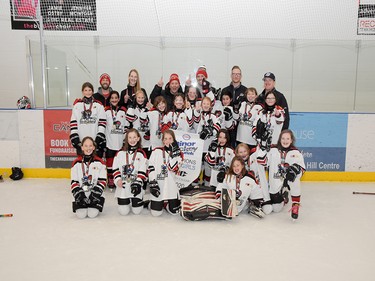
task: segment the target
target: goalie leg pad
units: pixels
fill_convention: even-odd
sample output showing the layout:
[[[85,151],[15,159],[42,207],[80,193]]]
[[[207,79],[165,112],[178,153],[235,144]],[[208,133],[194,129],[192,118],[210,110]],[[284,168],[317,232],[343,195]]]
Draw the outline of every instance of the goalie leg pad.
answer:
[[[99,202],[95,203],[96,204],[91,204],[90,207],[91,208],[97,209],[99,212],[102,212],[105,200],[105,198],[104,197],[100,197],[100,198]]]

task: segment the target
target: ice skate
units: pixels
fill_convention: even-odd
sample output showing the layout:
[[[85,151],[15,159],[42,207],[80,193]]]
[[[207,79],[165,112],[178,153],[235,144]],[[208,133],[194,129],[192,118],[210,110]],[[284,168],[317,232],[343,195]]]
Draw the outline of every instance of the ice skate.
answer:
[[[248,213],[253,216],[258,218],[262,218],[266,215],[265,214],[262,209],[263,208],[255,206],[251,201],[248,211]]]
[[[295,220],[299,217],[298,216],[299,211],[300,203],[296,202],[293,202],[292,205],[292,207],[290,211],[291,211],[291,216],[293,220]]]

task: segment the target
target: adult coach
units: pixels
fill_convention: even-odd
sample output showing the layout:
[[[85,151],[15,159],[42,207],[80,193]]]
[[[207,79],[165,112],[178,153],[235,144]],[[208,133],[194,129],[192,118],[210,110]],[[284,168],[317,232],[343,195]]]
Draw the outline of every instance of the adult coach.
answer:
[[[222,93],[226,93],[226,92],[230,93],[230,94],[232,98],[233,108],[237,113],[238,111],[242,101],[245,101],[245,93],[247,89],[241,82],[242,76],[242,72],[240,68],[240,67],[236,65],[232,67],[231,72],[231,82],[229,86],[225,87],[222,91]]]
[[[290,118],[289,113],[289,109],[285,96],[280,92],[276,90],[275,85],[276,84],[275,80],[275,76],[272,72],[268,72],[266,73],[265,73],[263,78],[264,84],[264,89],[260,95],[259,96],[259,101],[263,103],[264,103],[265,99],[265,96],[267,93],[272,91],[275,95],[277,103],[277,105],[281,106],[284,110],[285,114],[285,118],[282,130],[290,128],[289,127]]]

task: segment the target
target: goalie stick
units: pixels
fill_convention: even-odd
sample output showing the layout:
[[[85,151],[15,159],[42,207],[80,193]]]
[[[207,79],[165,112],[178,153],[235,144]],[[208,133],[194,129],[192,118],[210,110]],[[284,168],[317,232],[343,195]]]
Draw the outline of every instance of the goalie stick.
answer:
[[[375,195],[375,192],[361,192],[353,191],[353,194],[366,195]]]

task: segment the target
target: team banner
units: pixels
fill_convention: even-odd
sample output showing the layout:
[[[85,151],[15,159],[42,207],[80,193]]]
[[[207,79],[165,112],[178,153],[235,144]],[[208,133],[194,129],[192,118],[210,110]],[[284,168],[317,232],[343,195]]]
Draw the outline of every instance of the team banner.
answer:
[[[97,31],[96,4],[96,0],[15,0],[10,0],[11,20],[12,29],[33,30],[39,30],[38,11],[38,5],[40,5],[40,9],[43,20],[43,26],[44,30],[63,31]]]
[[[204,141],[200,139],[198,134],[189,133],[180,131],[174,131],[178,143],[180,148],[184,155],[184,159],[179,171],[178,175],[176,175],[176,181],[179,188],[187,187],[189,185],[200,175],[201,171],[202,160],[203,148]]]
[[[72,146],[70,142],[70,126],[71,110],[44,110],[44,130],[45,152],[45,164],[46,168],[70,168],[74,159],[77,157],[76,150]]]
[[[304,157],[306,168],[309,171],[345,171],[346,147],[348,120],[348,114],[332,113],[291,113],[291,124],[290,128],[293,132],[296,138],[296,145],[302,153]]]
[[[374,35],[375,33],[375,0],[359,0],[358,18],[357,33],[359,35]]]

